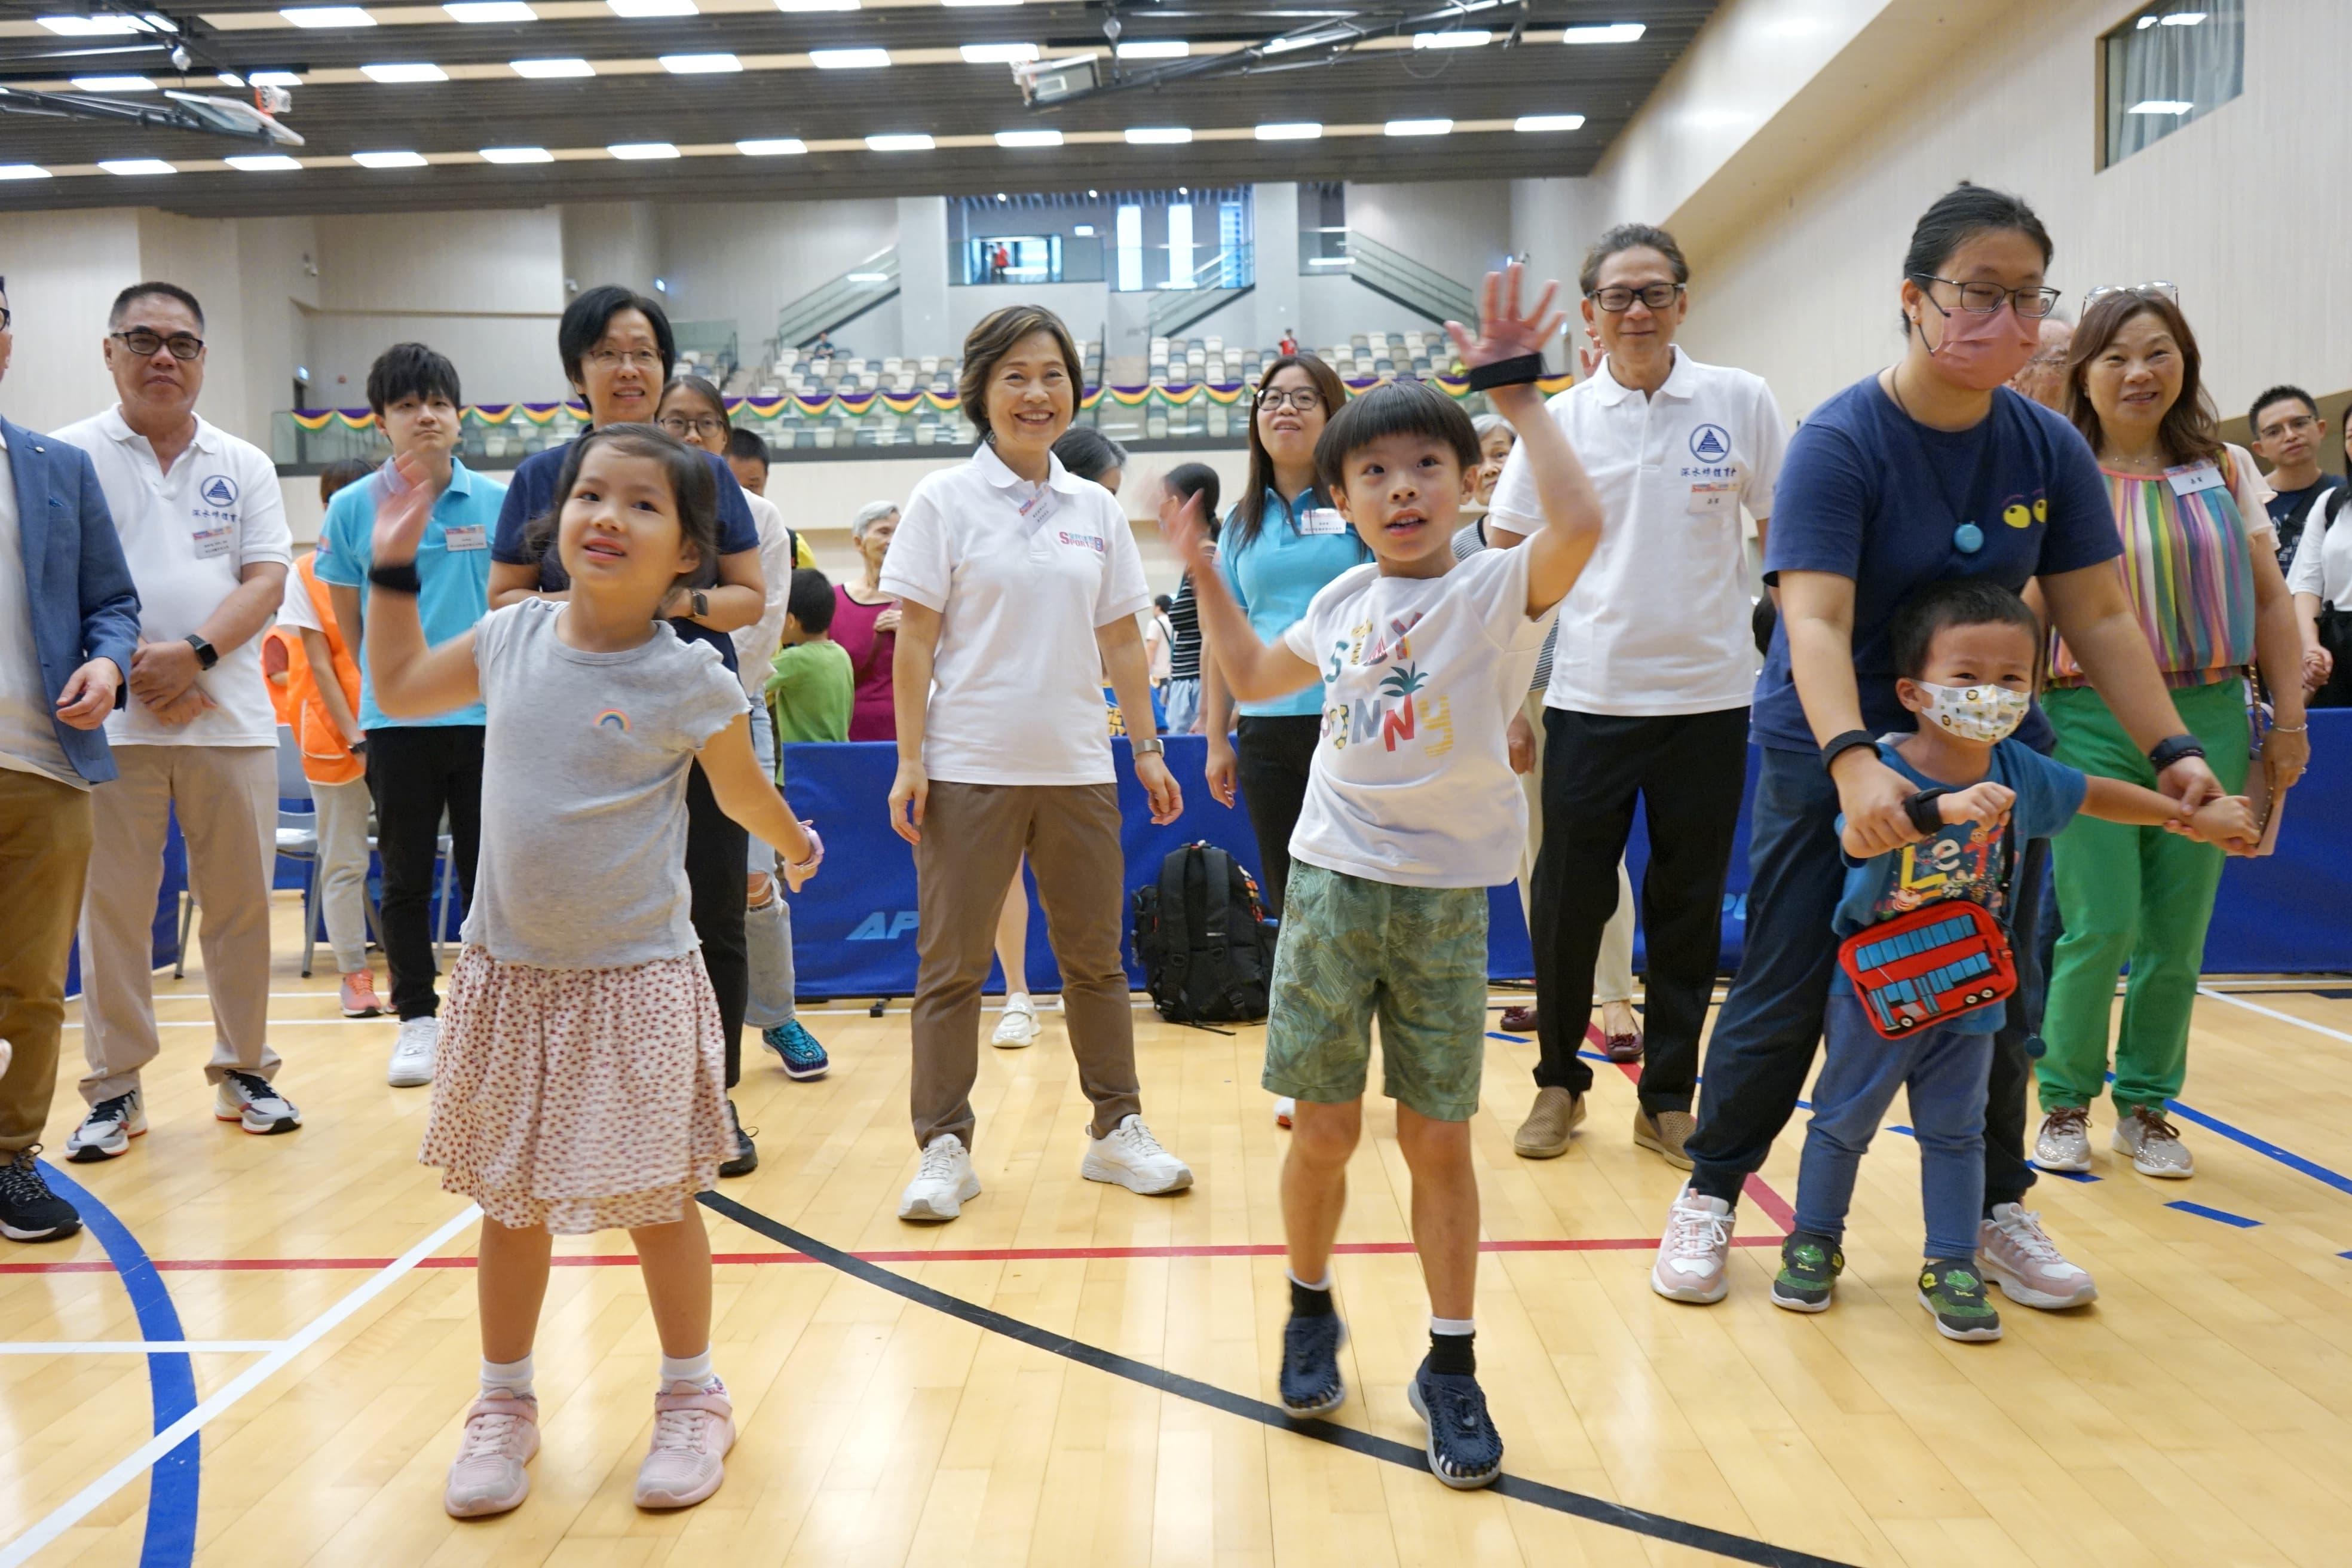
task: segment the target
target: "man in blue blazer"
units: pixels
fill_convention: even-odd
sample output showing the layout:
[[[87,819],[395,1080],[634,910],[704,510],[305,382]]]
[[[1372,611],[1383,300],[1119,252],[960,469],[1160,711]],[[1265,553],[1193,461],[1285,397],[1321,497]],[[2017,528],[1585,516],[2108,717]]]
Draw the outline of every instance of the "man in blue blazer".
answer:
[[[35,1161],[56,1080],[65,974],[92,841],[91,788],[117,776],[102,723],[118,702],[140,628],[140,603],[91,460],[84,451],[0,419],[0,1235],[14,1242],[60,1239],[81,1228],[76,1210],[48,1189]],[[5,377],[12,345],[5,281],[0,279],[0,377]]]

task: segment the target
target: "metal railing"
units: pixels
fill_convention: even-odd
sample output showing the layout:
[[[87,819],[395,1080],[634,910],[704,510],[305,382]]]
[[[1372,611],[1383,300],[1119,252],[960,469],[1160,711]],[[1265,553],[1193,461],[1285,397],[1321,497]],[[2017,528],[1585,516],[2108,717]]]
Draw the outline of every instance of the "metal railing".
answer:
[[[681,359],[689,352],[695,353],[697,371],[723,387],[728,377],[740,366],[738,322],[730,320],[679,321],[672,321],[674,339]]]
[[[1339,236],[1319,229],[1301,234],[1301,273],[1324,277],[1339,268],[1330,264],[1344,258],[1344,270],[1358,282],[1434,322],[1476,321],[1476,299],[1470,287],[1353,229]]]
[[[821,333],[829,332],[899,292],[899,268],[898,250],[894,246],[871,255],[838,276],[788,304],[779,311],[777,331],[767,345],[767,363],[772,364],[782,349],[806,346]]]
[[[1255,283],[1254,254],[1248,245],[1223,247],[1192,268],[1188,278],[1171,279],[1157,291],[1147,310],[1147,321],[1150,337],[1169,337],[1253,290]]]

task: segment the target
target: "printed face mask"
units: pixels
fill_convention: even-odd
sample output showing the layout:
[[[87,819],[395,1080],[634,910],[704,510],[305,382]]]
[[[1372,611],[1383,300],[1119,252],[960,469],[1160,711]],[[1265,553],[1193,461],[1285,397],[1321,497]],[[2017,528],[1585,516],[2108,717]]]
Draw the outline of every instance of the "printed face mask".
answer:
[[[1941,374],[1958,384],[1979,392],[1992,390],[2011,381],[2038,351],[2039,324],[2020,317],[2011,306],[2006,304],[1989,316],[1955,309],[1941,314],[1941,337],[1930,353]],[[1941,310],[1931,298],[1927,301],[1930,308]]]
[[[1913,685],[1927,700],[1927,706],[1918,710],[1921,719],[1958,738],[1990,745],[2007,738],[2020,726],[2031,705],[2031,694],[1989,683],[1956,688],[1913,680]]]

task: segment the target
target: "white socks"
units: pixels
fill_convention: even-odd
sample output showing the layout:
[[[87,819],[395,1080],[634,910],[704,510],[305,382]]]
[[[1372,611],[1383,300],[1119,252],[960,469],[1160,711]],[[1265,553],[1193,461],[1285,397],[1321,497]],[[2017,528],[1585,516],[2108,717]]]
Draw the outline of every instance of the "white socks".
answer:
[[[503,1363],[485,1360],[481,1363],[480,1391],[483,1397],[530,1397],[533,1394],[533,1357],[529,1353],[516,1361]]]
[[[665,1386],[681,1382],[698,1388],[707,1387],[715,1379],[710,1351],[707,1349],[695,1357],[674,1358],[665,1354],[660,1361],[660,1380]]]
[[[1475,1319],[1453,1320],[1433,1316],[1430,1320],[1430,1331],[1434,1335],[1455,1336],[1469,1336],[1475,1333]]]

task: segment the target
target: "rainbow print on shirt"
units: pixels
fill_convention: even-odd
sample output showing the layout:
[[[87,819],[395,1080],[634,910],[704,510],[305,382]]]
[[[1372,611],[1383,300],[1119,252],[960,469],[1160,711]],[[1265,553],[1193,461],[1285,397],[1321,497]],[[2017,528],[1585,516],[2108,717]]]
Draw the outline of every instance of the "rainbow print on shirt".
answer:
[[[629,732],[631,727],[629,719],[625,712],[617,709],[607,709],[598,713],[592,721],[593,727],[625,733]]]

